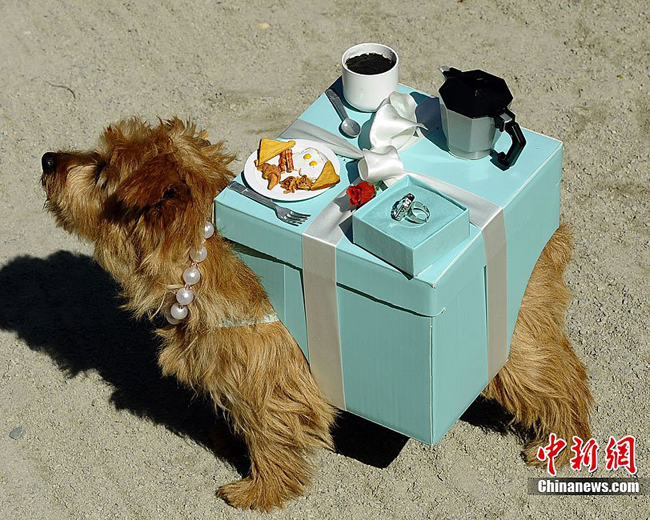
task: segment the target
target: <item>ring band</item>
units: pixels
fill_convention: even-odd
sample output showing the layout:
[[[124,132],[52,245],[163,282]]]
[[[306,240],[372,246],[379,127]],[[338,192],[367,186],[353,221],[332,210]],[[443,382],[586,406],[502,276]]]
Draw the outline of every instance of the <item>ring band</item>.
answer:
[[[417,201],[414,201],[408,211],[406,216],[407,220],[417,224],[423,224],[429,221],[430,216],[430,212],[427,206]]]
[[[408,193],[394,204],[391,210],[391,217],[395,220],[400,221],[405,218],[411,222],[418,224],[426,223],[430,217],[430,212],[427,206],[415,200],[415,196],[411,193]]]

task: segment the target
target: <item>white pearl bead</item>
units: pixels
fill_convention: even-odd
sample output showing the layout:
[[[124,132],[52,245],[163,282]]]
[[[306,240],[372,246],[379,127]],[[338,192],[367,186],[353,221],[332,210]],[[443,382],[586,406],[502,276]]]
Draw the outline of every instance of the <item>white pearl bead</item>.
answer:
[[[183,280],[189,285],[193,285],[199,282],[200,278],[200,272],[197,268],[192,266],[186,269],[183,273]]]
[[[207,250],[205,246],[202,246],[199,250],[190,252],[190,257],[194,262],[199,263],[203,261],[207,258]]]
[[[185,307],[177,303],[176,303],[171,306],[170,313],[172,317],[178,320],[182,320],[183,319],[187,316],[188,312],[188,311],[187,307]]]
[[[171,315],[170,310],[167,310],[164,314],[166,319],[171,325],[175,325],[181,322],[179,320],[175,318]]]
[[[214,233],[214,227],[212,223],[208,221],[206,221],[204,229],[204,235],[206,239],[208,239],[212,237]]]
[[[194,295],[190,289],[182,288],[176,292],[176,298],[177,302],[181,305],[187,305],[193,301]]]

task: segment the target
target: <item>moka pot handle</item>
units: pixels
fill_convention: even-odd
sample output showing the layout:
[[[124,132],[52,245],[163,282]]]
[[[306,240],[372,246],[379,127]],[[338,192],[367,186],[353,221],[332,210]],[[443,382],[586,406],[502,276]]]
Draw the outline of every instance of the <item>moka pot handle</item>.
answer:
[[[504,112],[495,118],[496,127],[501,131],[506,131],[511,138],[512,143],[507,153],[501,152],[497,153],[497,161],[507,169],[514,164],[521,153],[526,144],[525,138],[519,125],[515,120],[515,114],[508,109],[505,109]]]

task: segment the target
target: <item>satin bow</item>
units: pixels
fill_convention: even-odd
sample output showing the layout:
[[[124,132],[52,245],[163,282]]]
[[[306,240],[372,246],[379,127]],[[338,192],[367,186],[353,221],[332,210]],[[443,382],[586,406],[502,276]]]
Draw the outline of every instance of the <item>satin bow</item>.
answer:
[[[361,150],[342,138],[310,123],[298,120],[282,133],[282,137],[301,138],[323,142],[339,155],[359,160],[358,168],[360,178],[365,181],[377,183],[383,180],[388,186],[406,174],[398,152],[411,146],[424,137],[422,130],[427,130],[426,126],[417,120],[415,100],[408,94],[393,92],[382,103],[376,112],[369,133],[370,149]]]

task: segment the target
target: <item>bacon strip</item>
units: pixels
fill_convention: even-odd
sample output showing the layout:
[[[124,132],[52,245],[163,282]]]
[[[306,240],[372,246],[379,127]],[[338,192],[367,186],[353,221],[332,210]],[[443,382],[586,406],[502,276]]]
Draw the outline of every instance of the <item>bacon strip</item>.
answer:
[[[292,150],[288,148],[285,153],[286,164],[286,168],[288,172],[292,172],[294,169],[294,167],[292,155]]]

